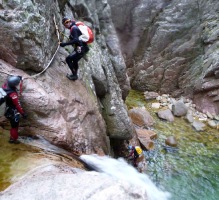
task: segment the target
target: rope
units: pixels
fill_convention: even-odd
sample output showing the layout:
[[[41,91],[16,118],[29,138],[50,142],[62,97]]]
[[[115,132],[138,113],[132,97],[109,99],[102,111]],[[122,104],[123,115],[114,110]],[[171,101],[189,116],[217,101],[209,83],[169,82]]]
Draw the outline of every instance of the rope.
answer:
[[[53,18],[53,19],[55,26],[56,32],[58,39],[58,46],[55,52],[50,61],[47,65],[47,66],[44,70],[37,74],[30,77],[28,78],[34,78],[40,75],[46,71],[49,67],[55,56],[60,46],[59,47],[60,41],[60,37],[57,24],[56,23],[55,14]]]
[[[56,34],[58,38],[58,46],[55,52],[50,61],[47,65],[45,69],[39,73],[31,76],[29,77],[23,78],[23,80],[25,79],[34,78],[44,73],[49,67],[55,56],[58,51],[60,46],[59,47],[60,41],[60,37],[58,27],[56,23],[55,15],[54,14],[53,20],[55,25],[56,33]],[[1,73],[8,74],[6,75],[10,75],[14,76],[13,75],[6,72],[1,71]]]
[[[39,73],[23,79],[34,78],[40,75],[46,71],[49,67],[55,56],[59,48],[59,46],[58,46],[53,56],[45,69]]]

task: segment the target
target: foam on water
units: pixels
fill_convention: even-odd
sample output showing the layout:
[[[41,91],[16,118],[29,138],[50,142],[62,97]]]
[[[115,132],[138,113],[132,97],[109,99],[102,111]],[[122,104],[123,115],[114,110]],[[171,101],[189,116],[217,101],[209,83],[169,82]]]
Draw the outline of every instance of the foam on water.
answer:
[[[170,193],[161,190],[155,186],[155,185],[149,178],[146,174],[142,174],[138,172],[135,168],[128,164],[123,158],[115,159],[112,158],[107,156],[89,155],[83,155],[79,157],[87,164],[96,170],[96,171],[104,173],[110,175],[110,176],[130,183],[131,184],[138,185],[144,188],[148,196],[149,200],[166,200],[170,199]]]

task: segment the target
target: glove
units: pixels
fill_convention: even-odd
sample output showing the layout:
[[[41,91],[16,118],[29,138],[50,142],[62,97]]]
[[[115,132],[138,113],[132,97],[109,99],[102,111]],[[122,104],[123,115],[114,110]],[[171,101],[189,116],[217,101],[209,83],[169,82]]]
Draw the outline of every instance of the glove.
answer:
[[[25,113],[22,115],[23,119],[27,119],[28,115]]]
[[[61,42],[60,45],[61,47],[65,47],[67,45],[65,43]]]

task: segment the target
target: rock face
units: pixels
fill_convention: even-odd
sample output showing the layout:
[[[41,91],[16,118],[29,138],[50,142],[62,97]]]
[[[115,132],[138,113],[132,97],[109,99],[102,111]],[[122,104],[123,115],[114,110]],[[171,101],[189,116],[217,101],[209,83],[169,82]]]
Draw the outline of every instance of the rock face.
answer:
[[[0,14],[1,31],[0,40],[0,83],[2,84],[8,74],[17,75],[21,75],[25,78],[23,95],[21,100],[24,108],[28,112],[29,119],[21,123],[23,133],[30,134],[40,134],[53,143],[64,147],[78,153],[87,153],[110,154],[109,138],[130,139],[133,133],[133,129],[132,124],[128,116],[126,107],[123,100],[127,95],[130,88],[129,81],[125,72],[126,66],[121,52],[116,34],[111,18],[111,13],[109,5],[104,1],[94,1],[87,3],[87,1],[55,1],[49,0],[45,2],[40,0],[36,2],[28,0],[24,2],[14,1],[0,2],[1,13]],[[95,34],[95,41],[90,47],[90,51],[87,57],[87,61],[81,60],[79,64],[79,80],[73,82],[68,80],[65,76],[69,71],[65,58],[69,53],[62,48],[59,48],[54,60],[46,72],[35,78],[30,77],[44,70],[58,47],[58,40],[56,35],[56,31],[53,19],[54,14],[60,31],[64,31],[61,21],[63,16],[75,17],[75,18],[89,22]],[[72,51],[71,47],[65,49]]]
[[[184,95],[193,98],[196,108],[206,113],[219,114],[219,95],[218,82],[219,74],[218,25],[218,12],[219,2],[214,0],[204,1],[193,0],[189,1],[175,0],[177,1],[161,0],[150,1],[142,0],[137,1],[127,0],[122,1],[108,0],[98,0],[88,1],[84,0],[60,1],[49,0],[45,2],[41,0],[35,1],[28,0],[24,1],[0,1],[0,32],[0,82],[2,83],[8,74],[18,74],[27,78],[24,84],[26,88],[23,94],[24,107],[29,115],[29,121],[22,124],[25,133],[33,134],[34,130],[54,143],[80,153],[88,153],[93,152],[102,154],[110,152],[109,143],[109,138],[125,140],[131,138],[133,134],[133,126],[128,116],[124,100],[130,88],[129,79],[126,73],[126,63],[133,88],[144,91],[156,91],[162,93],[170,93],[174,96]],[[95,35],[95,41],[90,47],[87,62],[80,60],[80,68],[79,81],[73,82],[66,80],[65,74],[70,71],[64,61],[68,53],[61,47],[50,67],[43,75],[31,80],[30,76],[42,71],[50,61],[58,46],[58,42],[53,19],[54,14],[60,31],[64,31],[61,21],[63,15],[86,21],[93,28]],[[72,51],[71,47],[65,50]],[[68,34],[67,29],[64,34]]]
[[[169,93],[176,97],[180,95],[188,96],[193,99],[199,111],[215,114],[219,114],[219,82],[218,78],[219,76],[219,51],[217,47],[219,40],[218,15],[219,1],[211,0],[207,1],[203,0],[198,1],[196,0],[187,1],[179,0],[174,1],[164,0],[156,0],[152,1],[144,0],[135,1],[129,0],[122,1],[108,0],[112,11],[112,16],[120,41],[123,53],[126,57],[126,62],[129,68],[128,73],[131,78],[131,84],[133,88],[143,91],[158,91],[162,93]]]

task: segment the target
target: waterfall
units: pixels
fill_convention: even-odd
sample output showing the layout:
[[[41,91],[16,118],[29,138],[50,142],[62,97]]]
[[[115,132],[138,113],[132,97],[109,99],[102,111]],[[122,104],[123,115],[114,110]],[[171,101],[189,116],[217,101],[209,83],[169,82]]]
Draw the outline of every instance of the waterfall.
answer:
[[[79,157],[82,160],[90,167],[95,170],[99,172],[104,173],[112,177],[130,184],[136,187],[132,187],[134,188],[141,188],[141,192],[142,191],[147,194],[148,200],[165,200],[170,199],[170,193],[163,191],[162,191],[155,186],[155,185],[149,178],[146,174],[139,173],[136,169],[127,163],[123,158],[115,159],[112,158],[107,156],[89,155],[83,155]]]

